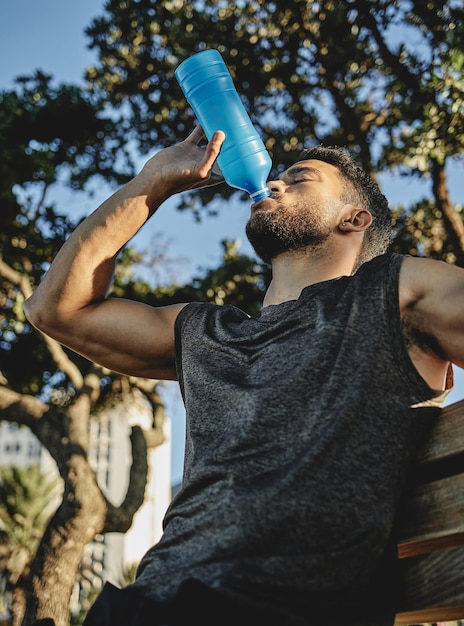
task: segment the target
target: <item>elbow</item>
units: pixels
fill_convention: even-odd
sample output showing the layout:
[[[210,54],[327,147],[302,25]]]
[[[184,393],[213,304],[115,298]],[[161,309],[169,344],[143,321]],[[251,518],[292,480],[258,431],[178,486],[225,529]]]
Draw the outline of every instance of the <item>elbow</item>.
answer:
[[[23,307],[24,313],[29,323],[37,329],[47,334],[47,328],[52,325],[52,321],[50,320],[51,308],[48,306],[43,305],[35,293],[25,300]]]
[[[60,303],[56,302],[53,297],[48,295],[44,296],[42,295],[40,286],[30,297],[26,299],[23,305],[23,310],[26,318],[33,327],[45,335],[60,342],[63,336],[70,333],[70,328],[74,328],[74,319],[69,315],[64,314]]]

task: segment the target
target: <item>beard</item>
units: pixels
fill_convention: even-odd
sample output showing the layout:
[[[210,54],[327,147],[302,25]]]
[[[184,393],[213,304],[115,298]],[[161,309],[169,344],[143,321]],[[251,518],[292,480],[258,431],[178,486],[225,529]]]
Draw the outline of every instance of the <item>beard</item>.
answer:
[[[266,263],[270,263],[276,256],[285,252],[297,252],[308,248],[317,249],[327,240],[331,233],[331,226],[309,210],[307,204],[301,207],[293,206],[291,211],[285,210],[276,200],[276,207],[268,210],[258,210],[251,216],[246,225],[246,234],[249,241],[259,258]]]

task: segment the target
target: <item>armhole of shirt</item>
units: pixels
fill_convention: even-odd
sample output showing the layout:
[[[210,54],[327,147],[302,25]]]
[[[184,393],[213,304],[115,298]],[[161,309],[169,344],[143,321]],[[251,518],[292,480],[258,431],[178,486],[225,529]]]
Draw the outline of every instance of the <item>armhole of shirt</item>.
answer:
[[[183,307],[175,319],[174,328],[175,365],[176,373],[182,397],[184,398],[184,383],[182,361],[182,331],[197,303],[189,303]]]
[[[392,253],[390,257],[390,262],[386,265],[384,277],[384,294],[386,306],[386,313],[388,321],[389,333],[391,339],[394,358],[405,378],[410,385],[412,390],[418,394],[420,398],[424,398],[424,393],[430,397],[431,392],[435,393],[434,397],[438,397],[445,392],[431,388],[419,373],[410,357],[406,342],[402,325],[399,298],[399,287],[401,267],[405,256],[400,254]]]

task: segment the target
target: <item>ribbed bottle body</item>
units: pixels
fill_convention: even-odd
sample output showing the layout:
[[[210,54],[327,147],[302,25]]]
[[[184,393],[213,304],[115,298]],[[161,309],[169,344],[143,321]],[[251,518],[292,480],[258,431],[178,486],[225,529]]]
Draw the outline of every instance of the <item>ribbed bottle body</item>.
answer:
[[[186,98],[209,140],[216,130],[222,130],[226,136],[217,161],[227,183],[233,187],[246,191],[254,201],[270,195],[266,183],[272,164],[269,154],[251,121],[236,90],[231,76],[219,52],[215,50],[205,50],[186,59],[176,70],[175,75]]]

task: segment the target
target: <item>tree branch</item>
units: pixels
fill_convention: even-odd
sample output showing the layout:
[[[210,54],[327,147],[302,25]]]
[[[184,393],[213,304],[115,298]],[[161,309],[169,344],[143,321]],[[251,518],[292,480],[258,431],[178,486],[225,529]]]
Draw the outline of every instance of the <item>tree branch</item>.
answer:
[[[152,429],[145,431],[145,439],[148,448],[153,448],[161,445],[164,441],[164,433],[165,409],[164,404],[157,390],[157,385],[159,381],[148,379],[130,377],[130,381],[132,385],[142,391],[145,396],[148,400],[151,406],[153,415]]]
[[[144,502],[148,473],[147,445],[143,431],[139,426],[134,426],[131,431],[130,441],[131,440],[132,461],[129,478],[129,482],[124,501],[117,507],[106,499],[107,510],[105,524],[103,532],[125,532],[131,527],[134,515]]]
[[[33,429],[34,423],[44,417],[49,411],[49,406],[44,402],[30,395],[27,395],[16,392],[4,385],[0,385],[0,420],[3,420],[20,424],[26,425]]]
[[[447,230],[456,250],[457,264],[462,266],[464,259],[464,224],[463,219],[459,213],[455,210],[450,198],[446,182],[446,174],[444,165],[433,159],[432,158],[431,163],[432,187],[435,200],[442,214]]]
[[[12,268],[0,258],[0,276],[1,276],[13,284],[18,286],[26,299],[32,294],[32,289],[29,280],[27,276],[17,271]]]
[[[72,384],[78,389],[82,388],[83,384],[83,378],[79,369],[68,357],[62,347],[58,342],[42,333],[39,333],[43,336],[48,349],[53,360],[59,369],[63,371],[69,378]],[[32,295],[32,288],[28,276],[15,270],[5,263],[0,256],[0,275],[15,285],[19,287],[25,299]]]

